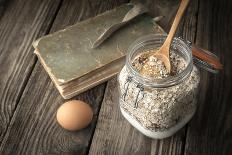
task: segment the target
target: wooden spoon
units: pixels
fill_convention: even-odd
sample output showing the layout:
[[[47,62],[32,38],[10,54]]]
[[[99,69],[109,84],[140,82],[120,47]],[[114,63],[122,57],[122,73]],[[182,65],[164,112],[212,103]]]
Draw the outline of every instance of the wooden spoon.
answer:
[[[171,28],[167,37],[165,41],[161,47],[157,52],[153,53],[153,57],[154,56],[161,60],[164,64],[168,72],[170,73],[171,69],[170,56],[169,58],[170,53],[170,49],[172,41],[173,38],[178,26],[180,21],[187,6],[189,2],[189,0],[182,0],[181,2],[175,18]]]

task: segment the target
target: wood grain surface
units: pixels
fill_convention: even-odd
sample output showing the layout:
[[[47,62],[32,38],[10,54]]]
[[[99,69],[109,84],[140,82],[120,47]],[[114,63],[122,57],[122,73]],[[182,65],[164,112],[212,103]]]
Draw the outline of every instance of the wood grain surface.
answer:
[[[12,1],[5,1],[3,7],[7,7],[2,9],[2,15],[0,19],[0,72],[1,70],[0,79],[0,112],[0,142],[1,142],[6,131],[11,118],[17,105],[23,91],[34,66],[37,58],[33,55],[31,43],[33,40],[46,33],[46,32],[53,20],[53,16],[54,16],[59,4],[59,1],[51,0],[45,1],[23,0],[20,1],[16,0]]]
[[[108,82],[106,90],[106,84],[100,85],[74,98],[80,99],[89,103],[94,111],[94,119],[90,126],[83,130],[76,132],[69,132],[61,128],[57,123],[55,117],[57,109],[64,101],[55,88],[49,77],[33,53],[33,49],[31,45],[32,41],[43,35],[62,29],[77,22],[94,16],[128,1],[127,0],[38,0],[0,0],[0,155],[17,154],[40,154],[44,155],[49,154],[118,154],[129,155],[133,154],[144,155],[149,154],[162,155],[164,154],[173,155],[228,155],[232,154],[232,107],[231,103],[232,97],[232,85],[231,81],[232,77],[232,34],[231,30],[232,26],[232,1],[226,0],[215,1],[207,0],[192,0],[181,24],[177,35],[182,36],[202,47],[210,50],[219,55],[224,66],[224,70],[217,75],[211,74],[201,70],[200,95],[198,101],[199,107],[195,116],[185,127],[172,137],[161,140],[155,140],[145,137],[128,123],[123,117],[120,112],[118,104],[118,94],[116,78]],[[147,0],[142,2],[150,9],[150,14],[155,16],[162,15],[166,17],[158,23],[167,31],[168,31],[180,0]]]
[[[232,75],[232,36],[231,32],[232,24],[232,16],[231,12],[232,8],[232,1],[223,0],[217,1],[203,0],[205,1],[199,1],[199,8],[197,24],[196,44],[202,47],[207,48],[215,53],[220,57],[222,62],[224,65],[224,70],[217,75],[216,75],[201,71],[202,75],[200,95],[198,102],[199,103],[199,107],[195,116],[189,125],[186,140],[185,154],[196,155],[227,155],[232,154],[232,103],[232,81],[231,83]]]
[[[106,155],[111,154],[118,154],[122,155],[131,154],[135,154],[139,155],[144,154],[157,154],[161,155],[168,154],[182,154],[185,144],[186,128],[181,129],[177,134],[170,138],[167,138],[163,140],[153,140],[144,136],[133,127],[125,120],[121,114],[119,107],[117,81],[115,78],[108,83],[105,95],[99,115],[99,117],[90,150],[90,155],[98,154],[102,154]],[[197,18],[196,13],[198,10],[198,1],[192,1],[181,24],[178,34],[183,35],[186,39],[190,40],[194,40],[196,32],[196,27],[195,29]],[[170,20],[166,25],[171,23]],[[166,14],[170,13],[167,10]]]
[[[86,19],[119,5],[125,1],[115,1],[111,0],[105,1],[86,1],[64,0],[60,5],[58,0],[56,3],[52,4],[53,1],[39,1],[37,2],[39,6],[35,5],[35,1],[30,0],[23,3],[18,1],[18,4],[11,3],[12,7],[9,5],[9,13],[4,13],[2,20],[4,21],[0,27],[6,29],[1,35],[1,48],[8,50],[5,52],[1,52],[1,64],[9,68],[4,68],[1,83],[1,98],[5,104],[1,104],[1,118],[5,118],[1,122],[5,129],[1,129],[1,132],[5,130],[7,125],[14,110],[15,110],[13,117],[8,128],[7,133],[3,132],[4,138],[0,148],[0,154],[74,154],[72,153],[82,154],[86,153],[88,149],[92,134],[94,130],[98,112],[103,96],[105,88],[104,84],[97,87],[77,97],[91,104],[94,110],[95,117],[91,125],[87,128],[79,132],[68,132],[64,130],[56,123],[55,118],[56,110],[64,101],[58,93],[51,81],[38,61],[36,64],[29,81],[21,98],[20,99],[21,94],[19,95],[14,92],[25,84],[28,77],[25,72],[19,72],[21,68],[23,71],[28,70],[25,66],[29,67],[31,69],[36,60],[31,63],[32,59],[36,59],[32,55],[32,51],[31,44],[34,39],[38,37],[35,32],[28,31],[28,29],[32,29],[35,31],[39,31],[37,27],[32,27],[38,24],[47,24],[37,18],[44,18],[44,16],[49,6],[57,7],[60,6],[58,14],[56,16],[56,10],[48,9],[54,13],[49,15],[49,18],[56,17],[50,32],[53,32],[66,26],[73,24],[78,21]],[[13,31],[9,29],[7,23],[14,24],[19,24],[13,21],[18,19],[20,24],[23,26],[17,25]],[[26,31],[30,40],[24,40],[23,38],[17,42],[16,37],[20,39],[20,33],[23,37]],[[24,50],[20,45],[24,47],[21,41],[25,41],[27,52],[32,57],[28,57],[25,53],[23,56]],[[4,38],[12,38],[4,32],[6,31],[13,35],[11,42],[5,42]],[[26,20],[22,18],[31,18],[32,23],[27,23],[29,27],[25,27],[26,21]],[[6,53],[14,49],[16,51],[12,54]],[[47,26],[43,26],[44,29],[50,28],[48,23]],[[22,14],[21,18],[17,18],[17,14]],[[14,41],[16,46],[9,46]],[[16,104],[19,100],[19,102],[15,111]],[[3,19],[4,18],[9,18],[9,15],[12,19]],[[44,5],[47,9],[42,9]],[[50,6],[45,4],[49,2]],[[17,55],[19,60],[15,59]],[[14,15],[11,11],[15,11]],[[11,80],[15,78],[15,82]],[[11,67],[13,63],[15,66]],[[13,100],[17,100],[16,101],[12,103]]]

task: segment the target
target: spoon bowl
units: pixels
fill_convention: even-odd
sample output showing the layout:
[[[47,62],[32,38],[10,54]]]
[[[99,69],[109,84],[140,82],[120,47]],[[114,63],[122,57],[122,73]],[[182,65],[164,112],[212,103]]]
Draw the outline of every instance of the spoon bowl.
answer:
[[[157,51],[158,52],[152,55],[155,56],[155,57],[163,62],[169,74],[171,71],[171,64],[169,59],[170,58],[165,55]]]

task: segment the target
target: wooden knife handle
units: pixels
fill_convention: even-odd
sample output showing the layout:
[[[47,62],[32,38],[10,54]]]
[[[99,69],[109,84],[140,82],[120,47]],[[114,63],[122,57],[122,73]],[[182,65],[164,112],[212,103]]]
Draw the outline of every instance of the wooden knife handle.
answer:
[[[199,59],[201,59],[201,60],[206,62],[211,65],[216,69],[219,70],[223,69],[223,65],[220,63],[219,59],[212,55],[209,54],[212,53],[206,50],[196,46],[197,45],[192,45],[192,52],[193,56],[194,56]]]

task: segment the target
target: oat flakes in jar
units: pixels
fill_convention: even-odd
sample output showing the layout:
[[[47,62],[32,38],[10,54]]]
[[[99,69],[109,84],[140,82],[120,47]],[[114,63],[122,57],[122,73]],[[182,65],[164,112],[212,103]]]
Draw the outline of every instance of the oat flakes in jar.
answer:
[[[198,88],[200,80],[199,72],[197,68],[193,63],[192,53],[189,45],[182,40],[174,37],[170,52],[171,68],[171,72],[168,73],[162,61],[153,56],[152,53],[162,45],[166,37],[165,35],[149,35],[141,38],[136,41],[130,46],[126,60],[126,64],[118,75],[119,89],[120,94],[119,99],[120,109],[123,116],[136,128],[145,135],[149,137],[159,139],[171,136],[184,126],[193,116],[197,107],[197,97],[199,89]]]

